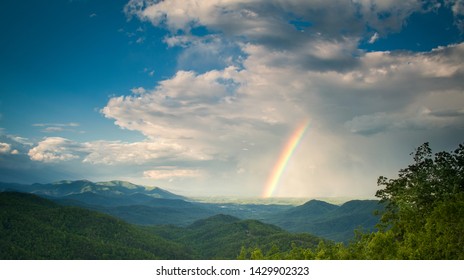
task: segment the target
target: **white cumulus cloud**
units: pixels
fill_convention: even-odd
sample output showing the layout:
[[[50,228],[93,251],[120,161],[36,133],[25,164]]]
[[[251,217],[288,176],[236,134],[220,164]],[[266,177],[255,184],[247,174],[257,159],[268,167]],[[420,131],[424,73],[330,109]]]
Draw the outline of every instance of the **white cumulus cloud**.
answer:
[[[68,139],[60,137],[49,137],[40,142],[39,142],[37,146],[29,150],[28,154],[31,160],[36,161],[40,161],[48,163],[64,161],[78,159],[79,155],[75,154],[81,149],[81,145]]]
[[[11,145],[7,143],[1,143],[0,141],[0,154],[6,154],[10,152],[11,150]]]

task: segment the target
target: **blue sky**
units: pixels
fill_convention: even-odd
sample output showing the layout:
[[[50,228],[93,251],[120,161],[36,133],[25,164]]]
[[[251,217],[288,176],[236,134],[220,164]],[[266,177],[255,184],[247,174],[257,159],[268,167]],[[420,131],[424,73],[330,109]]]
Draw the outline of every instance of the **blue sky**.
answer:
[[[28,183],[49,182],[65,179],[87,179],[97,181],[118,179],[163,188],[185,195],[229,195],[260,196],[286,141],[303,120],[310,120],[310,127],[283,174],[275,195],[315,197],[334,196],[369,197],[375,193],[377,176],[393,176],[410,162],[409,153],[427,140],[436,151],[454,149],[464,138],[464,62],[464,1],[382,1],[368,0],[346,1],[213,0],[209,1],[181,0],[152,1],[148,0],[76,0],[20,1],[4,0],[0,5],[0,170],[0,181]]]

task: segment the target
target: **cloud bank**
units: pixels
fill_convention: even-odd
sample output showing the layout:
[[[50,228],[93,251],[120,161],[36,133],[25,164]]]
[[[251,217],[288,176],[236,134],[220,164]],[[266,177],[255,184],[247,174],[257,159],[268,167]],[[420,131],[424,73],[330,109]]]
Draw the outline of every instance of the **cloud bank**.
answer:
[[[173,76],[160,81],[152,88],[134,87],[127,95],[111,97],[100,113],[121,129],[142,133],[144,140],[136,142],[103,140],[79,142],[59,137],[45,137],[27,152],[31,160],[46,163],[77,161],[87,165],[111,166],[119,171],[130,164],[131,179],[211,194],[260,195],[284,144],[302,120],[309,119],[311,124],[297,152],[288,165],[276,193],[281,196],[372,196],[376,189],[376,178],[381,175],[389,176],[408,163],[408,153],[424,142],[429,141],[441,150],[455,147],[464,136],[464,44],[459,42],[420,52],[412,50],[380,51],[368,50],[361,47],[400,32],[407,24],[412,15],[434,13],[442,7],[452,12],[454,25],[462,29],[463,1],[382,1],[368,0],[346,1],[215,0],[211,1],[183,0],[160,1],[146,0],[130,0],[124,10],[128,17],[169,31],[163,40],[167,48],[181,50],[177,63],[179,70]],[[37,126],[57,131],[74,125],[42,124]],[[0,145],[0,152],[11,149]]]

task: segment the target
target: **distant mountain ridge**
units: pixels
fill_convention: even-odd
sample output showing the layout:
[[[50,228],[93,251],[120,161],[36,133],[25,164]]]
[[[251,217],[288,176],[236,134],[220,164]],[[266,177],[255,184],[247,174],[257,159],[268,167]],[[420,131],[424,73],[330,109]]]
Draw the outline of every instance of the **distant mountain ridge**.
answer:
[[[379,218],[375,213],[383,210],[383,206],[376,200],[353,200],[346,202],[340,206],[317,200],[312,200],[295,208],[268,216],[262,219],[265,222],[274,224],[292,232],[308,232],[318,236],[337,241],[346,241],[350,239],[354,236],[354,231],[358,229],[369,231],[375,230],[375,226],[378,222]]]
[[[289,215],[301,215],[303,214],[316,217],[323,215],[334,210],[338,208],[338,206],[333,204],[328,203],[324,201],[316,200],[313,199],[303,204],[285,212]]]
[[[39,184],[25,185],[4,183],[0,183],[0,191],[12,191],[32,193],[52,200],[64,205],[68,205],[81,207],[105,213],[122,219],[129,223],[143,225],[170,224],[182,226],[188,225],[194,221],[214,215],[217,213],[199,203],[189,202],[186,197],[174,194],[170,192],[157,187],[147,187],[123,181],[93,182],[86,180],[82,180],[72,181],[65,180],[47,184]]]
[[[123,181],[93,182],[86,180],[80,180],[74,181],[65,180],[47,184],[41,184],[37,183],[28,185],[5,183],[0,183],[0,191],[11,190],[22,192],[26,192],[55,197],[62,197],[70,195],[79,194],[88,192],[108,196],[128,195],[135,194],[141,194],[156,198],[177,199],[186,199],[185,197],[175,194],[157,187],[149,187],[138,185]]]

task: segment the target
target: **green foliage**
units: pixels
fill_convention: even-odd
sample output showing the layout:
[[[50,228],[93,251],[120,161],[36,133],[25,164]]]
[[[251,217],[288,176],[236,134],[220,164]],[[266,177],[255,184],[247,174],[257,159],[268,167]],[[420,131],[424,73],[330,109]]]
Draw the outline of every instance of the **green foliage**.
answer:
[[[264,258],[264,256],[260,249],[256,249],[251,252],[251,260],[263,260]]]
[[[448,201],[439,203],[425,219],[425,224],[420,232],[406,232],[404,235],[404,244],[402,253],[406,258],[417,259],[464,259],[464,194],[458,194],[455,198]]]
[[[387,206],[387,210],[382,218],[382,223],[386,226],[394,226],[400,230],[416,230],[424,226],[427,217],[433,211],[437,204],[448,201],[456,195],[464,192],[464,146],[462,145],[452,153],[444,152],[437,153],[434,158],[428,143],[425,143],[417,149],[414,155],[414,163],[406,168],[399,171],[399,177],[395,179],[388,179],[384,177],[380,177],[377,184],[383,188],[377,191],[376,196],[380,198]]]
[[[397,246],[396,250],[392,249],[389,253],[388,257],[410,259],[464,259],[464,248],[462,238],[464,231],[464,215],[462,206],[464,202],[464,146],[460,144],[457,150],[450,153],[446,152],[439,152],[433,156],[429,144],[425,143],[417,149],[413,157],[414,163],[399,171],[399,176],[395,179],[379,178],[378,185],[384,187],[375,194],[386,204],[386,210],[381,220],[381,227],[384,231],[389,243],[393,242]],[[376,244],[383,243],[375,235],[370,242]],[[378,248],[373,252],[378,252],[380,257],[385,257]]]
[[[188,251],[182,246],[154,235],[141,228],[126,223],[107,215],[73,207],[66,207],[60,206],[48,200],[30,194],[12,193],[0,193],[0,259],[179,259],[190,258]]]
[[[220,214],[206,219],[200,220],[185,228],[157,226],[151,228],[152,232],[158,235],[168,238],[173,241],[178,242],[190,247],[197,254],[195,258],[204,259],[248,259],[253,258],[260,259],[267,258],[280,259],[278,252],[290,250],[293,243],[305,248],[315,247],[321,239],[309,234],[297,234],[289,233],[276,226],[267,224],[254,220],[243,220],[227,215]],[[264,250],[268,255],[263,255]]]

